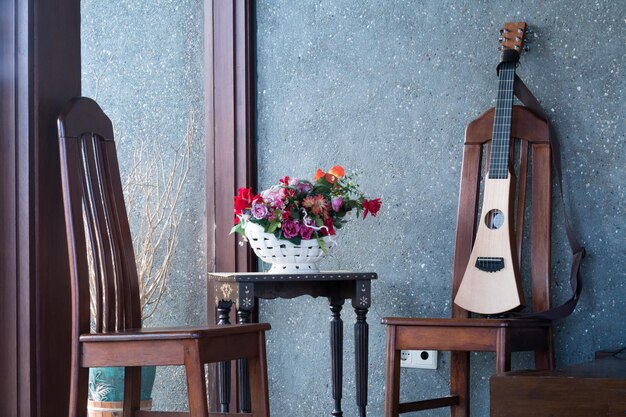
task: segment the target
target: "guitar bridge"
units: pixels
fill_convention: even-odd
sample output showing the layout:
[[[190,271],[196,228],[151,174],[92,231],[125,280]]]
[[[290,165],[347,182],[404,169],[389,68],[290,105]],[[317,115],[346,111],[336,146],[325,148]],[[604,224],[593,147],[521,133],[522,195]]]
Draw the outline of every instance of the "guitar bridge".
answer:
[[[500,257],[478,257],[476,261],[475,266],[479,269],[486,272],[496,272],[504,268],[504,259]]]

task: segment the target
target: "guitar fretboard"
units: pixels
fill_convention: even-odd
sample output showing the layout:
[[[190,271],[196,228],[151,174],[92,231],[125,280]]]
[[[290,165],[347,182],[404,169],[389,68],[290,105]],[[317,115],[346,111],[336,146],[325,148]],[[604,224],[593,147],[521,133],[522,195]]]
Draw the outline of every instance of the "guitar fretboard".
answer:
[[[499,85],[496,104],[495,111],[489,168],[489,179],[504,179],[508,178],[508,168],[511,126],[511,116],[512,112],[515,71],[515,63],[511,62],[501,63],[499,74]]]

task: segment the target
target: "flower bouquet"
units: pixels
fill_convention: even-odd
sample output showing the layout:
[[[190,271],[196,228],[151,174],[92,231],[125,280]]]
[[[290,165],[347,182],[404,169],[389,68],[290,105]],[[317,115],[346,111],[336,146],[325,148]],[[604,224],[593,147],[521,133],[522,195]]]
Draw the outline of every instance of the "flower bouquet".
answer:
[[[256,254],[264,261],[274,264],[269,272],[317,272],[316,261],[320,259],[334,243],[332,237],[346,222],[346,215],[355,209],[357,217],[377,216],[382,203],[380,198],[367,199],[354,180],[354,175],[346,175],[342,166],[334,166],[327,172],[318,169],[312,182],[295,178],[284,177],[275,185],[257,195],[253,193],[251,188],[240,188],[234,202],[235,225],[231,231],[238,233],[247,238]]]

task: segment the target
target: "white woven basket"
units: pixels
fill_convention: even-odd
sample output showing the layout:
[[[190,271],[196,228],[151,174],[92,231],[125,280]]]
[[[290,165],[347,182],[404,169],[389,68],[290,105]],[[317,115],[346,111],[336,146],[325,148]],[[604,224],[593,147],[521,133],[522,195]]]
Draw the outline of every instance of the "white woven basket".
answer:
[[[302,240],[300,245],[296,245],[286,240],[278,240],[274,234],[265,232],[262,226],[251,222],[247,222],[245,228],[245,233],[250,245],[257,256],[264,262],[272,264],[269,273],[309,273],[320,272],[316,263],[326,255],[319,245],[317,239]],[[328,236],[323,238],[329,250],[333,244]]]

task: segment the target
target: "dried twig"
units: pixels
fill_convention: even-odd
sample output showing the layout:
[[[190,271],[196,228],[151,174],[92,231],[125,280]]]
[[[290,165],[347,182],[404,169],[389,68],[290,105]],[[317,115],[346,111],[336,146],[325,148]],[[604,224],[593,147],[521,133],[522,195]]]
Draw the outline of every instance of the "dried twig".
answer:
[[[153,315],[165,291],[178,237],[181,215],[177,210],[185,183],[190,171],[190,160],[195,130],[195,113],[191,109],[185,134],[174,154],[173,160],[169,165],[165,162],[160,142],[156,140],[142,140],[133,157],[133,161],[123,186],[127,209],[131,216],[131,225],[133,225],[133,244],[136,256],[142,312],[142,318],[145,319]]]

